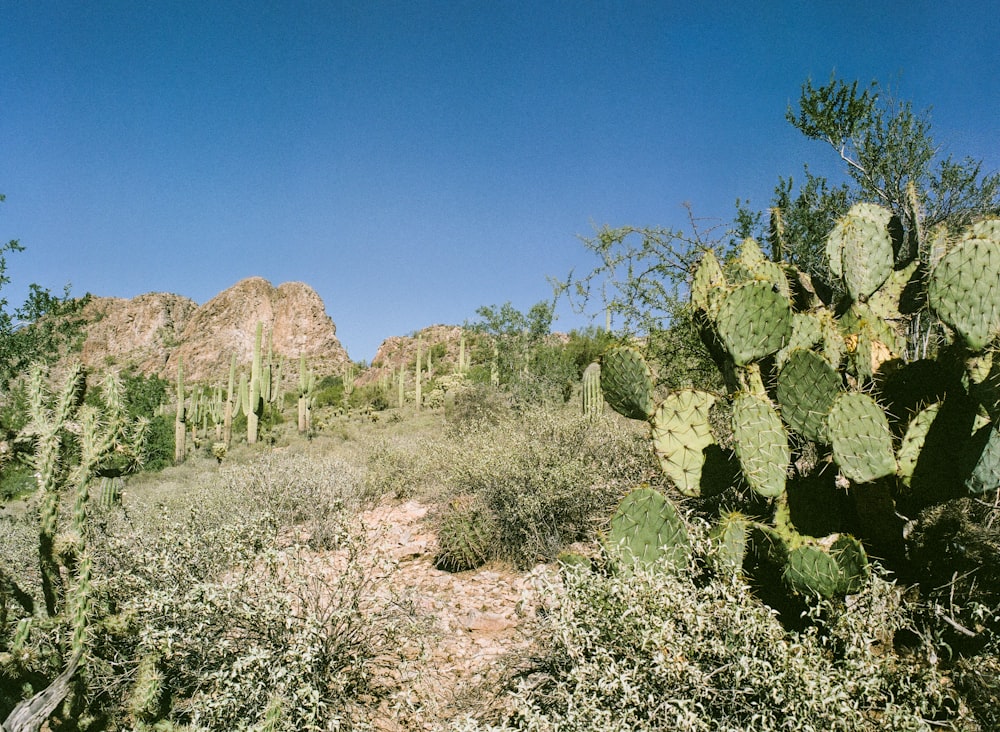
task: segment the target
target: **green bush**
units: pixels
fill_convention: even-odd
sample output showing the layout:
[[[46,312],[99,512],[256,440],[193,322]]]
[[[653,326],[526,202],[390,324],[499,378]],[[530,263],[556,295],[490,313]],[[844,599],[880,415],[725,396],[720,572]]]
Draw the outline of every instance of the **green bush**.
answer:
[[[497,527],[495,556],[522,567],[553,559],[566,544],[594,538],[598,527],[606,522],[622,493],[640,483],[661,478],[642,433],[616,418],[592,422],[581,415],[557,413],[536,408],[510,415],[495,424],[485,423],[451,443],[446,476],[456,495],[478,495],[495,515]]]
[[[357,729],[390,691],[405,648],[418,646],[412,618],[392,591],[391,564],[366,552],[357,522],[360,471],[338,460],[301,454],[265,453],[246,464],[232,464],[200,474],[181,467],[165,478],[136,480],[125,496],[125,508],[92,506],[89,551],[93,558],[92,605],[87,658],[73,693],[52,719],[53,729],[139,729],[187,727],[200,730],[259,729],[267,717],[273,730]],[[35,621],[16,658],[0,646],[0,719],[24,694],[9,678],[28,678],[41,689],[62,669],[46,665],[53,630]],[[37,517],[0,520],[0,579],[8,573],[41,603],[37,562],[24,564],[37,550]],[[4,629],[12,630],[24,613],[12,605],[10,616],[0,617]]]
[[[937,668],[918,656],[903,660],[892,652],[894,633],[902,628],[907,616],[900,589],[880,579],[873,579],[846,610],[824,605],[814,611],[814,624],[804,633],[787,633],[772,611],[758,601],[739,577],[694,581],[693,571],[674,573],[641,567],[604,576],[579,567],[565,569],[561,582],[544,589],[551,600],[538,634],[545,644],[535,665],[522,676],[532,681],[508,692],[506,720],[492,728],[468,721],[463,730],[573,730],[578,732],[798,730],[925,730],[938,723],[947,728],[977,729],[960,717],[952,689]]]
[[[174,453],[174,418],[163,415],[156,415],[150,421],[143,447],[143,460],[142,469],[151,472],[159,471],[173,463]]]

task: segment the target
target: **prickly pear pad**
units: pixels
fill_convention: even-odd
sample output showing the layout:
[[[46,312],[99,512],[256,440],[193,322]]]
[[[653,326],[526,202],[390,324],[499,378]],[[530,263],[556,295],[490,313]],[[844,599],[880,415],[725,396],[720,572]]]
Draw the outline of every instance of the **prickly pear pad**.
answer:
[[[793,317],[788,299],[775,291],[771,283],[762,281],[751,281],[738,287],[726,295],[720,307],[716,323],[719,336],[735,363],[741,366],[776,353],[785,345],[791,336]]]
[[[896,464],[889,425],[884,412],[873,399],[866,394],[858,392],[848,392],[840,395],[835,401],[828,416],[827,425],[834,458],[842,473],[850,480],[856,483],[866,483],[896,472]]]
[[[784,492],[788,467],[790,460],[790,451],[786,434],[778,414],[768,399],[750,393],[740,393],[733,400],[732,424],[737,453],[744,478],[756,493],[764,497],[777,497]]]
[[[789,354],[787,361],[779,373],[776,393],[782,417],[791,429],[812,441],[826,442],[826,417],[836,398],[842,390],[842,379],[826,359],[810,350],[798,349]]]
[[[650,418],[655,410],[655,404],[653,400],[653,383],[652,374],[646,362],[638,351],[629,347],[614,347],[605,352],[601,359],[600,383],[606,401],[619,413],[628,418],[646,420]]]
[[[708,250],[703,256],[694,272],[691,288],[691,301],[694,308],[705,312],[714,318],[718,307],[719,298],[726,287],[725,275],[717,259],[712,251]]]
[[[836,594],[839,586],[839,568],[836,561],[828,552],[817,546],[806,544],[790,550],[783,574],[783,579],[790,589],[798,594],[809,595],[817,595],[821,597],[830,598]]]
[[[657,491],[648,487],[640,487],[628,494],[621,502],[612,518],[608,536],[609,548],[614,552],[621,552],[621,559],[629,559],[649,565],[664,562],[678,569],[686,567],[690,554],[690,543],[685,524],[673,504]]]
[[[903,485],[910,486],[927,437],[931,427],[942,406],[942,402],[935,402],[917,413],[910,422],[902,439],[898,453],[898,474]]]
[[[965,240],[951,249],[940,261],[931,273],[927,291],[928,301],[935,313],[964,339],[969,348],[975,351],[983,350],[1000,332],[1000,238],[976,239]]]
[[[709,412],[717,397],[707,392],[691,389],[685,389],[671,393],[662,401],[651,420],[653,446],[663,471],[675,484],[680,492],[688,496],[700,496],[702,471],[705,461],[704,449],[715,442],[709,423]]]
[[[995,424],[990,430],[988,439],[983,450],[980,454],[972,472],[966,482],[967,490],[973,495],[984,495],[994,493],[1000,488],[1000,431]]]

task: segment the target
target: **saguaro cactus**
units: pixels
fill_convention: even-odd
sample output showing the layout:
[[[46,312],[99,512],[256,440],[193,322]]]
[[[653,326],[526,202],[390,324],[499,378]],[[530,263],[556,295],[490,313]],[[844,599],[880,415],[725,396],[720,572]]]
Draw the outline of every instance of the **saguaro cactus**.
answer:
[[[261,349],[262,345],[263,323],[258,321],[256,327],[252,366],[246,397],[246,401],[243,405],[247,420],[247,443],[252,445],[257,443],[259,429],[259,421],[263,413],[264,400],[262,394],[262,358]]]
[[[175,450],[174,459],[175,463],[180,463],[184,461],[186,453],[186,424],[187,414],[185,404],[185,394],[183,368],[183,362],[182,357],[179,357],[177,371],[176,407],[175,426]]]
[[[303,433],[311,430],[311,404],[315,382],[315,374],[307,368],[305,354],[301,354],[299,362],[298,409],[298,432]]]
[[[582,375],[582,405],[584,415],[593,420],[597,420],[602,413],[604,400],[600,385],[600,372],[601,368],[599,363],[595,362],[587,366]]]

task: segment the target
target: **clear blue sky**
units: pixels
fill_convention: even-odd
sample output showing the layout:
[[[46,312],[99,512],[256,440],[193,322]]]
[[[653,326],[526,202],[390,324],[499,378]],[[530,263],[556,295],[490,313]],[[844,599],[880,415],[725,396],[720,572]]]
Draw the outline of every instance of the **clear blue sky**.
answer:
[[[64,2],[0,0],[0,193],[0,241],[16,238],[28,249],[9,258],[9,300],[19,303],[30,281],[57,291],[70,282],[74,294],[129,297],[152,291],[176,292],[202,303],[246,276],[308,283],[320,294],[352,359],[370,360],[381,340],[436,323],[463,323],[481,306],[511,302],[522,311],[552,295],[546,278],[593,265],[578,239],[602,224],[683,227],[687,201],[699,217],[729,221],[738,196],[764,209],[779,175],[798,175],[805,161],[821,174],[835,170],[827,148],[803,139],[782,117],[806,78],[878,79],[920,109],[931,106],[934,137],[952,153],[985,159],[988,170],[1000,169],[1000,13],[993,2],[543,2],[194,2]],[[566,330],[582,322],[563,310],[555,327]]]

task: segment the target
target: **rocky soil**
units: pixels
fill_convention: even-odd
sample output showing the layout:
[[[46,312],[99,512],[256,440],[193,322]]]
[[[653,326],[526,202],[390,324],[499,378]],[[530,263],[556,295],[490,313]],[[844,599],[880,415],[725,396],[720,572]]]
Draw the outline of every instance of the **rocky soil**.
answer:
[[[531,572],[519,573],[502,566],[488,566],[475,570],[452,574],[434,568],[436,540],[428,520],[429,506],[414,500],[402,503],[390,501],[364,513],[361,520],[367,528],[369,548],[395,561],[392,592],[412,600],[418,615],[432,624],[421,649],[412,649],[413,661],[398,680],[403,691],[387,701],[376,723],[378,729],[389,731],[440,729],[443,723],[467,713],[480,712],[503,676],[523,664],[532,643],[528,632],[542,602],[539,580],[556,578],[556,570],[550,565],[539,565]]]

